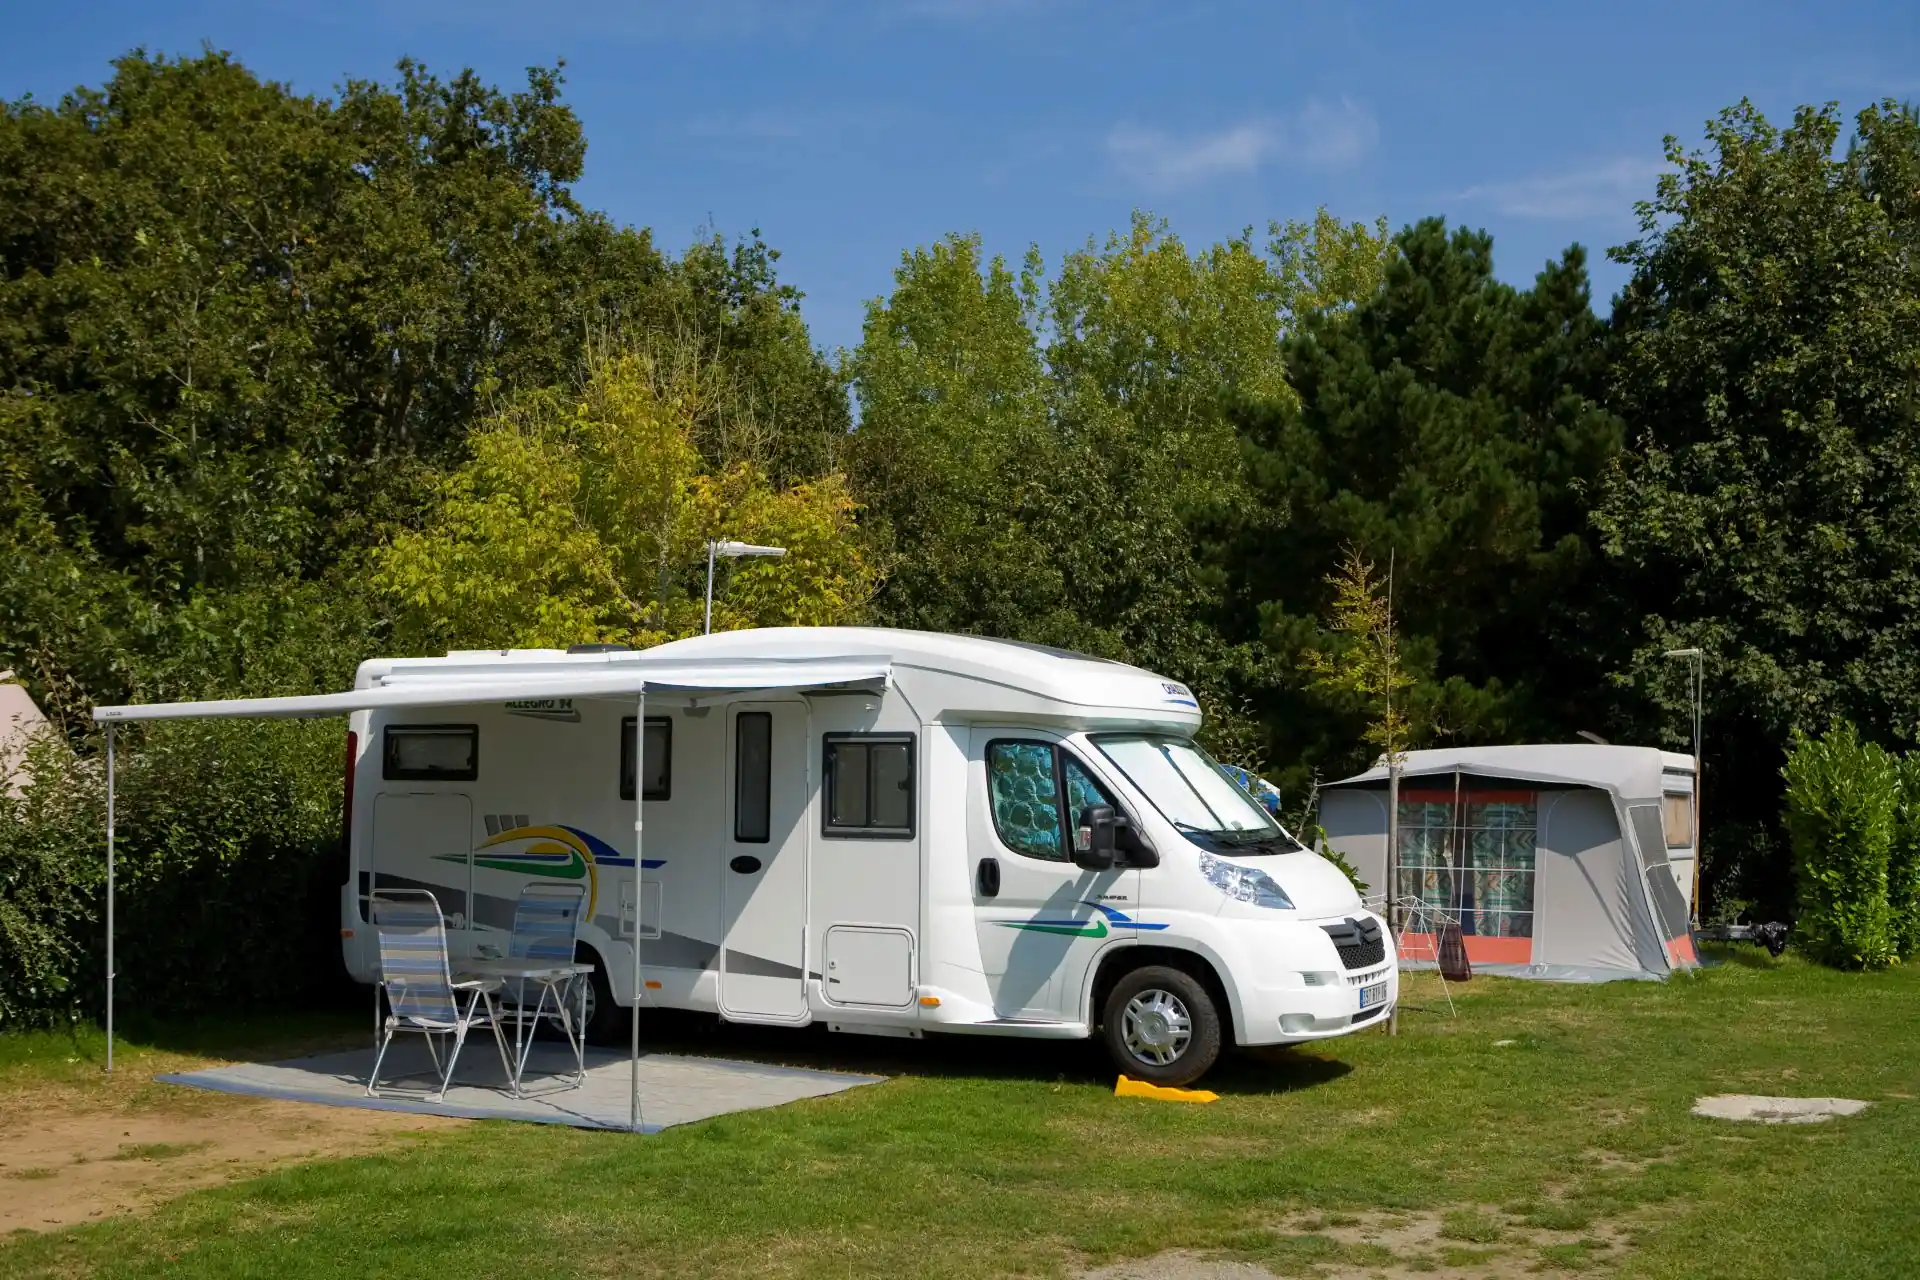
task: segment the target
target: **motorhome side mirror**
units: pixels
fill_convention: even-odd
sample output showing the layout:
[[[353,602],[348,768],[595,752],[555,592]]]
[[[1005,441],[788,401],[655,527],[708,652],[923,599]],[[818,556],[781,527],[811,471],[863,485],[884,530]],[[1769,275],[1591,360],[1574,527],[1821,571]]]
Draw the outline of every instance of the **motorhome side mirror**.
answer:
[[[1086,806],[1081,812],[1075,832],[1073,858],[1074,863],[1083,868],[1093,870],[1107,870],[1115,865],[1116,832],[1125,819],[1119,818],[1109,805]]]

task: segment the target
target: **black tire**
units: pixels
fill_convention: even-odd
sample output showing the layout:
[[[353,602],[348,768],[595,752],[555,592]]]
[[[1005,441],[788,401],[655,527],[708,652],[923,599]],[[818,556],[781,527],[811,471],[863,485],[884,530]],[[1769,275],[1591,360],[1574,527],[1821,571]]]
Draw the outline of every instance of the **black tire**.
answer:
[[[597,952],[582,946],[577,957],[580,962],[595,966],[589,979],[585,1039],[588,1044],[605,1047],[623,1046],[630,1043],[630,1010],[618,1006],[613,997],[604,962]]]
[[[1147,965],[1121,976],[1108,995],[1103,1012],[1102,1036],[1111,1059],[1122,1074],[1158,1085],[1179,1086],[1196,1081],[1215,1065],[1222,1048],[1221,1020],[1213,998],[1202,984],[1184,971],[1167,966]]]

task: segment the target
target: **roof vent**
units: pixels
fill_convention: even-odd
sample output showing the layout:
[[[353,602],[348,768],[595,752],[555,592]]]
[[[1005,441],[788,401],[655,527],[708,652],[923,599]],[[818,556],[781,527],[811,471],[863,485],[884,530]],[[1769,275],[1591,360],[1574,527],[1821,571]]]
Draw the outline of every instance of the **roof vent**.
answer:
[[[587,654],[598,653],[631,652],[631,646],[620,643],[593,643],[571,645],[565,650],[569,654]]]

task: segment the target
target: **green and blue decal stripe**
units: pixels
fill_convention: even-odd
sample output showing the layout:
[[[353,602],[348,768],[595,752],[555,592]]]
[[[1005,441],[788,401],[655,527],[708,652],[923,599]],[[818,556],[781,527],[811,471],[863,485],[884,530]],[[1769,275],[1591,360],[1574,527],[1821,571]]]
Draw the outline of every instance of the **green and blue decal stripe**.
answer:
[[[1001,926],[1018,930],[1090,938],[1100,938],[1108,935],[1109,928],[1142,931],[1158,931],[1168,928],[1168,924],[1137,921],[1125,913],[1097,902],[1083,901],[1083,904],[1103,914],[1089,920],[1036,918],[1028,921],[998,921]]]

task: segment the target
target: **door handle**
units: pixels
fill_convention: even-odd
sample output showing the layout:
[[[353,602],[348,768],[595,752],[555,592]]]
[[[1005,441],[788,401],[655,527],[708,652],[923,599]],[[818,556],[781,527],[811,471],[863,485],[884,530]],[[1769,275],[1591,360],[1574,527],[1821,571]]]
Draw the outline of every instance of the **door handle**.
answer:
[[[761,869],[763,863],[757,856],[742,854],[730,859],[729,866],[733,872],[744,875],[753,874]]]
[[[980,896],[984,898],[997,897],[1001,886],[1000,866],[996,858],[986,857],[981,859],[977,871],[977,885]]]

